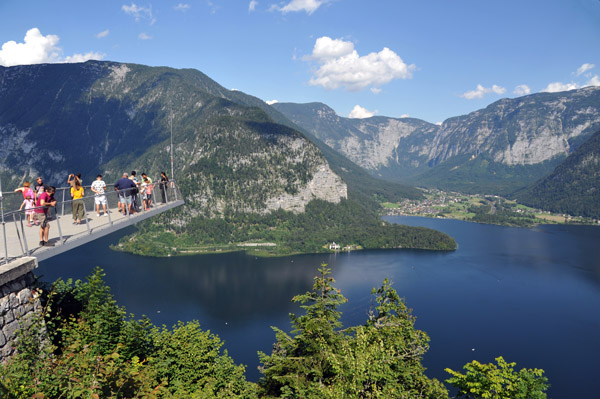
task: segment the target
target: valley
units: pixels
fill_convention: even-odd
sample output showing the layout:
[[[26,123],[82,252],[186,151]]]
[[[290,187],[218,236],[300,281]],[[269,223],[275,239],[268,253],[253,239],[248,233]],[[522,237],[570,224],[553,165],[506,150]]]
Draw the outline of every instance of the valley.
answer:
[[[584,224],[595,225],[599,223],[598,219],[552,212],[527,206],[519,203],[515,200],[508,199],[495,195],[467,194],[435,189],[423,189],[424,199],[416,200],[407,199],[397,202],[382,202],[383,213],[388,216],[418,216],[451,219],[508,226],[523,227],[529,227],[541,224]]]

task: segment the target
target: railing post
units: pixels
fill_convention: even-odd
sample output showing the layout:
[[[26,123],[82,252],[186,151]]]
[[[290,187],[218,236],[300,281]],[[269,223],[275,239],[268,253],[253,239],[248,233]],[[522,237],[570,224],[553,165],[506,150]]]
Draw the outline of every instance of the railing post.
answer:
[[[125,206],[127,213],[128,221],[130,221],[131,215],[131,208],[133,208],[133,202],[132,189],[126,189],[129,191],[125,193]],[[131,203],[128,203],[127,196],[128,193]]]
[[[109,199],[109,193],[105,191],[106,205],[106,214],[108,217],[110,227],[111,225],[112,227],[113,223],[110,210]],[[119,201],[118,194],[117,196],[117,213],[118,211],[118,205]]]
[[[86,221],[86,225],[88,233],[89,234],[91,234],[91,231],[89,226],[87,210],[86,208],[84,199],[82,198],[81,200],[83,205],[84,213],[84,217]]]
[[[23,219],[20,214],[20,223],[22,232],[25,251],[26,256],[29,256],[29,251],[28,247],[27,240],[23,223]]]
[[[8,249],[7,244],[6,229],[4,217],[3,202],[3,197],[0,189],[0,208],[2,227],[3,231],[4,247],[5,256],[4,259],[4,263],[7,264],[8,262]]]
[[[65,196],[65,189],[62,189],[62,200],[61,205],[62,203],[61,212],[61,216],[64,216],[64,212]],[[57,214],[57,219],[58,217],[58,212],[54,212]]]
[[[24,253],[24,249],[23,245],[21,241],[21,237],[19,232],[16,220],[16,214],[14,211],[12,214],[13,218],[13,222],[15,226],[15,228],[19,242],[21,249],[22,253]]]
[[[55,214],[57,222],[57,225],[59,233],[59,238],[62,246],[64,243],[63,237],[62,233],[62,230],[60,226],[60,218],[55,208]],[[51,211],[49,208],[48,210],[49,214]]]

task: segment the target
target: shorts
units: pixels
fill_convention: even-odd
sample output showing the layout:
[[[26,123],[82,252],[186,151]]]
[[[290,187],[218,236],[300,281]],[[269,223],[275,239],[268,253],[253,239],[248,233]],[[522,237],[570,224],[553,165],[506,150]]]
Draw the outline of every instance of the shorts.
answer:
[[[41,228],[45,228],[48,226],[49,220],[49,219],[46,213],[35,213],[34,216],[36,221],[39,222]]]
[[[132,204],[132,197],[128,195],[126,196],[119,196],[120,202],[120,203],[129,205]]]
[[[97,195],[94,197],[95,205],[105,205],[107,204],[107,200],[105,195]]]

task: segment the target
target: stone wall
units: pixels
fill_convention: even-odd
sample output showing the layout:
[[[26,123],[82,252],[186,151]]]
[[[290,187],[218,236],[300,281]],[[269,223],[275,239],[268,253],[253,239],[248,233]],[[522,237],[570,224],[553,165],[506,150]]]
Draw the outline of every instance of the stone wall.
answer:
[[[16,332],[27,316],[41,309],[40,301],[37,295],[33,290],[33,285],[35,281],[33,271],[37,266],[37,259],[33,257],[26,257],[13,261],[6,265],[0,265],[0,362],[6,359],[14,352],[13,345]]]

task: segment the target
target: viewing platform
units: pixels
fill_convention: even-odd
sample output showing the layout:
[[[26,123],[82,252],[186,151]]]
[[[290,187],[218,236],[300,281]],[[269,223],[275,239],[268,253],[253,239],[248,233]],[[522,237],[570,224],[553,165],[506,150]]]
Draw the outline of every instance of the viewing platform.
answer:
[[[48,245],[40,246],[40,226],[33,224],[29,227],[25,209],[18,210],[23,200],[23,195],[19,192],[4,193],[2,200],[3,209],[0,233],[0,269],[10,269],[11,263],[15,262],[24,257],[35,257],[38,261],[42,261],[151,217],[185,204],[176,182],[169,182],[161,188],[158,183],[154,183],[151,206],[147,210],[143,210],[142,195],[136,194],[140,212],[135,212],[124,214],[118,210],[119,196],[127,193],[114,191],[111,186],[107,186],[106,197],[108,211],[105,215],[100,205],[100,216],[96,214],[95,197],[89,186],[84,186],[85,194],[84,198],[74,201],[70,199],[70,187],[62,188],[57,188],[54,198],[57,202],[55,207],[48,208],[51,215],[49,225]],[[85,215],[80,224],[73,224],[72,207],[75,201],[83,202],[84,211]]]

